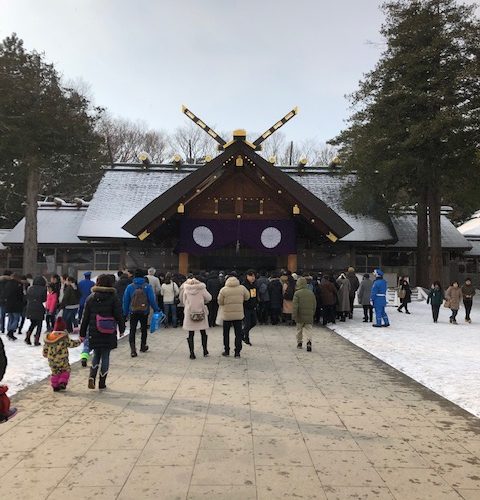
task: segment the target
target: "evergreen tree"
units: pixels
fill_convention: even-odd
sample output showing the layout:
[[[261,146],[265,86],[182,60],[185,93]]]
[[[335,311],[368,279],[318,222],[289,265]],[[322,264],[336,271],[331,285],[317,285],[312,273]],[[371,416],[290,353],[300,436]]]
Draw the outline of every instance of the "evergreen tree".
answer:
[[[42,54],[26,51],[21,40],[14,34],[0,43],[0,190],[9,204],[3,206],[13,212],[25,204],[24,272],[35,272],[37,257],[37,203],[40,194],[60,195],[67,192],[79,196],[91,194],[101,175],[100,162],[101,137],[94,131],[99,110],[91,110],[89,101],[76,91],[62,87],[60,76],[53,66],[46,63]],[[4,221],[15,222],[9,213],[3,213]]]
[[[396,204],[417,205],[418,225],[418,265],[417,284],[427,285],[427,257],[430,249],[430,279],[442,279],[442,260],[440,210],[442,204],[453,204],[463,198],[465,205],[473,204],[465,198],[474,196],[480,184],[480,172],[477,152],[480,142],[480,27],[472,7],[459,4],[454,0],[397,0],[386,2],[383,6],[386,18],[381,31],[386,40],[386,48],[374,70],[367,74],[351,98],[355,108],[347,129],[331,142],[340,146],[340,154],[347,168],[358,172],[354,187],[355,197],[349,201],[358,211],[367,191],[375,190],[389,206]]]

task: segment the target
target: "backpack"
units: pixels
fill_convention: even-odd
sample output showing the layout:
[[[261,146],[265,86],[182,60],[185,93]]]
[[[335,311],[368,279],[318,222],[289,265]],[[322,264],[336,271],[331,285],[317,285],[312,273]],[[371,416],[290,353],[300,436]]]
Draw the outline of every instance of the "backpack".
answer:
[[[132,312],[144,312],[148,309],[149,305],[148,297],[145,291],[146,286],[142,285],[141,287],[137,287],[134,292],[132,296],[130,308]]]
[[[284,293],[284,299],[287,300],[293,300],[293,298],[295,291],[295,284],[292,284],[289,282],[286,289]]]

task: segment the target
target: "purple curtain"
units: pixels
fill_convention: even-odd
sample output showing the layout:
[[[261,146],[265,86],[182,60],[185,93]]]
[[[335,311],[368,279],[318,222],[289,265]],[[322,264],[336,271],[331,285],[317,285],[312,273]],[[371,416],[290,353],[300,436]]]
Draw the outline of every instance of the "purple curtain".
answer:
[[[263,253],[276,255],[296,254],[295,224],[293,220],[228,220],[186,219],[181,221],[180,236],[178,247],[178,252],[186,252],[193,255],[205,254],[233,243],[251,248]]]

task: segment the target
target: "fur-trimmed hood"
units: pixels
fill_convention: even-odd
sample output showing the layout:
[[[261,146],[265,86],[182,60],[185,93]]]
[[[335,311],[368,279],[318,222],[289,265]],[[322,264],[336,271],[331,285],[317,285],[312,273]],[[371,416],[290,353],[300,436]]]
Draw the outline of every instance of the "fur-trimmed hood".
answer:
[[[183,285],[184,291],[184,293],[192,294],[195,295],[199,293],[202,293],[202,290],[206,289],[206,284],[194,278],[190,278],[192,279],[188,279]]]
[[[116,293],[116,289],[112,287],[109,287],[99,286],[96,285],[91,288],[91,292],[94,293],[98,292],[109,293]]]

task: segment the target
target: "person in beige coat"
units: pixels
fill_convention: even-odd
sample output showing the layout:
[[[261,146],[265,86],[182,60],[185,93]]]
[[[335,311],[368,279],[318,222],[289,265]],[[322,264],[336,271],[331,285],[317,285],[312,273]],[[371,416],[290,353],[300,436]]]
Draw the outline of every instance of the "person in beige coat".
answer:
[[[189,335],[187,339],[190,353],[190,359],[196,359],[194,351],[194,334],[196,330],[200,331],[202,340],[203,353],[205,357],[209,354],[207,348],[207,341],[208,337],[206,333],[208,326],[208,316],[209,312],[206,304],[212,300],[212,296],[206,289],[206,285],[191,276],[180,288],[180,301],[184,306],[183,330],[188,331]]]
[[[451,309],[452,313],[449,319],[451,324],[457,324],[456,318],[463,296],[462,291],[459,285],[458,281],[454,281],[450,287],[446,290],[445,297],[446,303],[445,301],[445,306]]]
[[[218,305],[222,308],[223,328],[224,349],[223,356],[229,356],[230,352],[230,329],[232,325],[235,333],[235,357],[240,357],[240,353],[242,349],[242,321],[244,317],[244,302],[250,299],[250,294],[246,288],[241,284],[236,276],[232,274],[226,281],[224,286],[220,291],[218,297]]]

